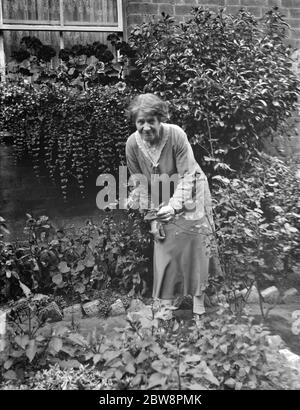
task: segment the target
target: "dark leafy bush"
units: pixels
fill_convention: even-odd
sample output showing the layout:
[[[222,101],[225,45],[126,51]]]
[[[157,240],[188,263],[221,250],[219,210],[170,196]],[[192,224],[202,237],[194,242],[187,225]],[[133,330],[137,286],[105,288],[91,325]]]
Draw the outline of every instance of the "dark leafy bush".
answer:
[[[48,45],[43,45],[38,49],[37,56],[38,59],[43,61],[46,62],[50,62],[51,60],[56,54],[55,50],[50,46]]]
[[[20,44],[21,48],[25,49],[25,48],[29,50],[32,54],[36,54],[38,51],[43,45],[43,44],[39,38],[32,36],[24,36],[21,40]]]
[[[30,53],[26,50],[17,50],[19,51],[15,51],[12,56],[16,61],[17,63],[21,63],[22,62],[30,57]]]
[[[136,54],[135,63],[141,72],[146,84],[143,91],[156,93],[170,103],[171,121],[184,127],[194,147],[197,157],[207,173],[214,174],[217,168],[223,165],[223,171],[228,171],[227,164],[238,170],[256,146],[260,148],[264,136],[272,133],[293,111],[296,106],[299,84],[296,75],[292,70],[292,47],[286,44],[285,35],[287,25],[277,8],[268,11],[259,22],[248,12],[242,9],[236,16],[227,15],[221,10],[216,13],[202,7],[192,9],[192,18],[184,23],[178,25],[172,17],[164,15],[160,20],[144,23],[131,32],[129,44]]]
[[[0,240],[0,302],[27,296],[32,292],[59,295],[64,295],[71,303],[75,300],[84,301],[89,299],[95,291],[108,288],[117,289],[127,292],[129,296],[145,294],[149,280],[149,260],[151,253],[150,234],[147,235],[138,219],[134,218],[126,220],[118,224],[110,217],[105,218],[98,227],[90,222],[78,231],[74,230],[65,231],[55,229],[46,216],[35,219],[29,214],[25,230],[28,234],[28,240],[21,245]]]
[[[63,49],[59,51],[58,57],[62,60],[61,64],[53,68],[49,64],[56,55],[56,51],[50,45],[45,45],[37,38],[28,36],[22,38],[19,49],[12,54],[13,60],[7,65],[7,79],[11,82],[21,83],[24,81],[32,83],[56,83],[82,90],[95,85],[104,85],[117,83],[122,77],[123,69],[121,64],[114,62],[114,54],[109,50],[107,45],[97,42],[85,45],[75,45],[69,49]],[[95,69],[91,75],[91,67]]]
[[[282,290],[285,285],[285,281],[293,271],[293,269],[300,260],[300,201],[300,182],[296,175],[297,165],[292,161],[286,164],[278,158],[269,156],[265,154],[259,154],[256,158],[252,158],[247,165],[247,169],[240,178],[227,179],[217,175],[214,180],[215,219],[219,244],[219,250],[227,280],[238,287],[247,287],[255,283],[259,289],[270,284],[276,284]]]

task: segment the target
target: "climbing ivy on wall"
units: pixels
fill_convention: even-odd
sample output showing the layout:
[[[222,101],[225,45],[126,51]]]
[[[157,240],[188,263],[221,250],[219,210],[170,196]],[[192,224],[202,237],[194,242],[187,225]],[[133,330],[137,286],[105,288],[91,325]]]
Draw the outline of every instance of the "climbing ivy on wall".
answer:
[[[18,85],[10,84],[2,85],[0,101],[1,107],[1,125],[11,132],[16,155],[18,159],[27,158],[31,159],[36,176],[48,175],[54,183],[58,183],[65,199],[72,188],[78,189],[83,198],[89,183],[95,184],[96,177],[101,173],[117,174],[118,166],[125,163],[125,142],[131,130],[124,113],[134,92],[121,81],[113,86],[98,86],[84,92],[74,91],[54,84],[50,86]]]

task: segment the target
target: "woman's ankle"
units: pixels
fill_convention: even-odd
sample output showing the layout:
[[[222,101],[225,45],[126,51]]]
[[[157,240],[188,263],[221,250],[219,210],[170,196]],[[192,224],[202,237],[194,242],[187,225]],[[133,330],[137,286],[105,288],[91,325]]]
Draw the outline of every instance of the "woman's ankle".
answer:
[[[202,295],[194,296],[193,297],[193,313],[199,315],[201,315],[205,313],[205,309],[204,302],[205,296],[203,293]]]
[[[163,307],[170,307],[174,306],[175,300],[176,299],[159,299],[160,305]]]

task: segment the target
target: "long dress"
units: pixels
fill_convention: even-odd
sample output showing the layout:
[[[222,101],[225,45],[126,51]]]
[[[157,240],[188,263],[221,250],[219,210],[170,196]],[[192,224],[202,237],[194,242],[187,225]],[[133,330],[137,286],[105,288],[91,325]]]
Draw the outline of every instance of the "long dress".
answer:
[[[196,161],[190,144],[184,131],[177,125],[162,123],[162,138],[155,158],[147,148],[140,135],[137,131],[128,138],[126,145],[126,152],[127,166],[132,177],[134,188],[131,193],[129,203],[135,207],[148,208],[156,208],[161,203],[162,191],[155,189],[153,194],[153,181],[166,173],[169,177],[176,174],[178,177],[170,191],[170,198],[168,203],[176,210],[177,215],[168,223],[164,223],[165,239],[154,243],[153,272],[153,291],[152,296],[155,298],[168,299],[186,295],[199,296],[207,287],[209,275],[222,275],[214,233],[214,226],[211,197],[207,178]],[[145,176],[149,186],[140,183],[140,175]],[[152,194],[151,200],[149,200],[149,187]]]

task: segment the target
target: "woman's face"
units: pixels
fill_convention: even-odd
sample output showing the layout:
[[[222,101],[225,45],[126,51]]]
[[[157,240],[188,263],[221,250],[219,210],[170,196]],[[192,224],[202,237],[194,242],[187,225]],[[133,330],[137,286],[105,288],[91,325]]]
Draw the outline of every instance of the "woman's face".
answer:
[[[137,130],[144,140],[148,142],[153,142],[158,138],[160,129],[161,123],[156,116],[150,114],[146,114],[142,112],[139,112],[137,117],[136,120],[136,126]]]

